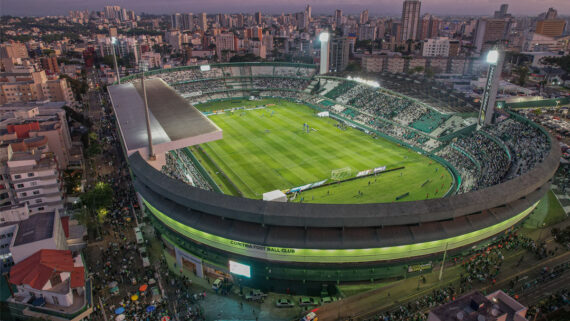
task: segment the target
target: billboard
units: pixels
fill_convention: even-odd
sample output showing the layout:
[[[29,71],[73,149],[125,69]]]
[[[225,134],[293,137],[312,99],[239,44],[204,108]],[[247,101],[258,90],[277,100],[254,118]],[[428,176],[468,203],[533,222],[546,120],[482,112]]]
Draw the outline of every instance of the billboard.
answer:
[[[243,264],[230,260],[229,261],[229,267],[230,273],[231,273],[249,278],[251,277],[251,267],[247,265]]]

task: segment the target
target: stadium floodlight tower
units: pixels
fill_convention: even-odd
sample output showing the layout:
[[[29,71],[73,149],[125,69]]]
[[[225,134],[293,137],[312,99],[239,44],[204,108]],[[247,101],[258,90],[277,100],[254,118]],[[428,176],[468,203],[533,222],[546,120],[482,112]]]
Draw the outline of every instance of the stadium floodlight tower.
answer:
[[[156,160],[156,154],[155,156],[152,140],[152,134],[150,122],[150,119],[148,103],[146,89],[144,81],[144,74],[148,69],[147,63],[141,61],[139,65],[140,67],[141,80],[141,84],[143,95],[143,99],[145,112],[145,116],[147,131],[148,142],[149,154],[148,153],[149,160],[153,161]]]
[[[486,82],[481,102],[481,106],[478,119],[477,127],[478,129],[485,125],[492,123],[497,93],[499,85],[499,80],[503,64],[503,52],[498,48],[494,48],[488,52],[486,60],[489,65]]]
[[[117,38],[115,37],[111,37],[111,46],[113,55],[115,71],[116,71],[117,75],[118,84],[121,84],[120,74],[119,71],[116,54],[115,51],[115,45],[117,41]]]
[[[330,35],[326,30],[319,35],[319,39],[321,43],[321,47],[320,68],[320,74],[324,74],[328,73],[329,69],[329,45]]]

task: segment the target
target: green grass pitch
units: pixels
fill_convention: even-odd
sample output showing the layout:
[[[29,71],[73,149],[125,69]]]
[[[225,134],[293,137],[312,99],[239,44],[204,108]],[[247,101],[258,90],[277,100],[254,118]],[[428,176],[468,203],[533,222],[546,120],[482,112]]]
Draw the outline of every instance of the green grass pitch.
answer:
[[[343,130],[336,127],[337,121],[329,118],[318,118],[314,110],[307,106],[277,99],[271,100],[265,99],[261,102],[250,102],[246,100],[241,103],[219,101],[205,106],[198,105],[198,109],[219,110],[246,105],[250,106],[276,104],[262,109],[228,112],[209,116],[223,131],[223,139],[201,145],[204,152],[200,157],[209,157],[211,161],[201,162],[224,192],[230,193],[236,186],[244,197],[261,199],[263,193],[277,189],[283,190],[327,179],[331,179],[331,171],[350,167],[353,176],[360,171],[386,165],[388,169],[405,166],[402,170],[393,171],[302,192],[292,201],[308,203],[364,203],[396,201],[397,196],[410,193],[399,201],[419,200],[441,197],[447,192],[452,182],[452,176],[442,165],[422,155],[381,138],[376,139],[358,130],[351,128]],[[307,134],[303,129],[304,122],[312,129]],[[228,186],[227,179],[222,179],[222,172],[235,186]]]

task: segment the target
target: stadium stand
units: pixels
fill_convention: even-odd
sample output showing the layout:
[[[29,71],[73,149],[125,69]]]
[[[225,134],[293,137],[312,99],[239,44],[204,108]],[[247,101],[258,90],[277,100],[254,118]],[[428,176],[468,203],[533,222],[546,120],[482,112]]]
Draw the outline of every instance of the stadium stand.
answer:
[[[214,100],[238,98],[249,98],[253,92],[261,98],[278,97],[306,103],[320,110],[330,111],[333,117],[346,124],[376,135],[393,138],[400,142],[436,155],[448,161],[460,173],[462,183],[457,192],[462,193],[482,189],[514,178],[528,172],[546,157],[549,148],[547,135],[536,127],[512,115],[495,125],[484,127],[482,131],[468,130],[471,124],[455,114],[443,113],[431,107],[437,104],[438,110],[465,111],[471,109],[470,104],[466,109],[456,108],[454,104],[441,105],[442,96],[433,92],[449,94],[444,88],[435,86],[433,82],[426,82],[434,88],[428,90],[421,77],[402,74],[383,73],[377,77],[385,88],[377,88],[350,80],[332,77],[315,77],[316,69],[299,66],[241,64],[213,65],[209,71],[203,71],[196,67],[185,67],[159,72],[150,72],[150,77],[161,77],[191,103],[195,104]],[[167,159],[167,165],[163,170],[168,175],[204,189],[211,188],[184,153],[172,152]],[[422,102],[393,92],[390,88],[421,99]],[[440,140],[439,137],[448,137],[458,130],[459,136],[451,140]],[[310,85],[315,86],[315,90],[304,90]],[[459,98],[458,103],[467,103]],[[126,81],[134,81],[135,76]]]

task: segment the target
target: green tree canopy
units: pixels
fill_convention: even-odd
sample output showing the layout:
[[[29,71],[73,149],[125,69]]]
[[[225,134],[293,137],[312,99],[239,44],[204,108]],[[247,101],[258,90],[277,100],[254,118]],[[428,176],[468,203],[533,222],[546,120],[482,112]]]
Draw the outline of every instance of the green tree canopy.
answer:
[[[545,57],[541,59],[542,64],[558,66],[559,67],[568,73],[570,73],[570,55],[565,55],[567,56],[557,57]]]
[[[102,210],[109,210],[113,203],[113,191],[110,185],[106,183],[102,182],[98,182],[93,188],[85,193],[80,197],[82,204],[92,211],[94,212],[98,212]]]

